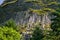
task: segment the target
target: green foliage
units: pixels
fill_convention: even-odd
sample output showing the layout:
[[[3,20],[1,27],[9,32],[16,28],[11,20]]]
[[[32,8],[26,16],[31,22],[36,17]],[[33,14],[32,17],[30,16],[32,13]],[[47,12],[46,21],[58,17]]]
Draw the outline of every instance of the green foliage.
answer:
[[[32,36],[32,40],[60,40],[60,34],[58,32],[54,30],[55,31],[49,30],[50,31],[46,30],[45,31],[47,32],[44,32],[44,30],[41,30],[40,27],[36,27],[34,31],[33,32]],[[37,24],[37,26],[38,26],[38,25]],[[57,35],[57,33],[58,33],[58,34]]]
[[[54,13],[52,14],[56,17],[50,20],[52,20],[53,21],[51,25],[51,27],[53,31],[53,32],[57,32],[58,36],[60,33],[59,34],[60,30],[60,13],[59,12],[60,10],[59,10]]]
[[[20,34],[21,30],[20,32],[21,26],[20,25],[16,25],[15,21],[12,19],[9,20],[3,25],[6,26],[9,28],[12,28],[19,32]]]
[[[57,1],[51,0],[47,1],[49,0],[25,0],[25,2],[29,3],[33,3],[33,5],[39,5],[41,8],[37,9],[38,8],[34,9],[31,7],[29,7],[33,10],[30,11],[34,11],[32,12],[39,14],[37,15],[46,14],[50,12],[52,13],[56,11],[53,7],[52,9],[53,5],[56,5],[56,7],[59,3]],[[34,7],[35,7],[36,6],[34,6]],[[51,6],[51,7],[50,8],[50,6]]]
[[[4,26],[11,27],[15,29],[17,28],[15,21],[12,19],[11,19],[7,21]]]
[[[37,13],[38,15],[47,14],[49,10],[51,12],[53,12],[52,13],[56,11],[56,10],[49,8],[37,9],[31,9],[30,7],[30,9],[33,13]],[[53,11],[51,11],[51,10],[52,10]]]
[[[51,35],[50,39],[51,38],[54,40],[60,40],[60,8],[57,8],[55,12],[51,14],[55,17],[51,19],[52,23],[51,26],[52,32],[50,32],[50,37]]]
[[[43,40],[60,40],[60,35],[57,35],[56,37],[56,32],[50,31],[49,34],[44,35],[44,36]]]
[[[17,31],[12,28],[9,28],[5,26],[1,27],[0,28],[0,40],[21,40],[21,35],[17,32],[15,32]]]
[[[38,27],[37,26],[33,32],[32,36],[32,40],[42,40],[43,36],[42,30]]]

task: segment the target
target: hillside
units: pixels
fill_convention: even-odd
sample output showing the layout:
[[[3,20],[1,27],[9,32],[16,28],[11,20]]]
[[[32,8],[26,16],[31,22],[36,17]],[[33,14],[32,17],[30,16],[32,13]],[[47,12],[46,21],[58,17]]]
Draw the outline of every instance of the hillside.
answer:
[[[41,28],[41,31],[42,29],[44,33],[45,31],[46,30],[54,32],[53,34],[56,32],[57,33],[56,36],[57,34],[60,35],[59,33],[60,31],[60,26],[59,28],[60,24],[60,18],[59,20],[60,16],[60,0],[48,0],[50,1],[46,0],[6,0],[3,2],[4,3],[0,5],[0,25],[5,25],[5,23],[12,19],[13,19],[17,26],[19,26],[19,28],[20,28],[21,25],[21,29],[18,30],[23,30],[21,31],[23,34],[27,35],[31,32],[32,33],[34,29],[38,24],[39,28]],[[31,33],[30,36],[32,35]],[[11,26],[11,25],[10,24],[10,26]],[[48,32],[47,33],[48,35]],[[27,34],[25,34],[25,33],[26,33]],[[44,35],[45,37],[45,34]],[[55,36],[55,35],[54,34],[54,36]],[[60,37],[59,36],[59,38],[60,38]],[[27,40],[28,40],[28,39],[27,38]],[[47,39],[46,38],[46,40],[47,40]],[[54,40],[54,39],[53,38],[53,40]]]

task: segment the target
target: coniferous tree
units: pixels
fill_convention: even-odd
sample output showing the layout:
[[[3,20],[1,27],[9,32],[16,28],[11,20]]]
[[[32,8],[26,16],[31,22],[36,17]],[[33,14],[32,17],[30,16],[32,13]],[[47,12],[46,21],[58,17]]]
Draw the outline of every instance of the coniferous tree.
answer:
[[[32,40],[42,40],[43,36],[42,30],[38,27],[35,27],[35,31],[34,29],[32,36]]]
[[[60,10],[58,8],[54,14],[53,12],[53,14],[55,18],[51,19],[52,21],[51,27],[54,33],[55,32],[56,32],[58,36],[59,34],[60,36]]]
[[[54,37],[54,40],[60,40],[60,4],[58,4],[58,7],[54,13],[51,14],[54,16],[51,20],[52,22],[51,26],[52,32],[49,33],[51,33],[50,36],[52,33],[52,37]]]

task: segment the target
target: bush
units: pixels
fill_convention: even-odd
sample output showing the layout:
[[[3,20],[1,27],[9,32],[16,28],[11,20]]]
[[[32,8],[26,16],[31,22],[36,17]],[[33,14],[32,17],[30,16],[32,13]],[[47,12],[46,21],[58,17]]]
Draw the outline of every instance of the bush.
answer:
[[[12,28],[10,28],[3,26],[5,27],[0,27],[0,40],[21,40],[21,35],[17,32],[15,32],[17,31]]]
[[[15,28],[16,28],[16,24],[14,20],[12,19],[11,19],[7,21],[4,26]]]

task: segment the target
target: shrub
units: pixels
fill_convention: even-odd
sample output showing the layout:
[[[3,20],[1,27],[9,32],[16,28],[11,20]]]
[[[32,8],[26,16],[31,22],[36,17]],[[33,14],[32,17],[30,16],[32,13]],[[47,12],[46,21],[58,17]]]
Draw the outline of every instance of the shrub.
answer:
[[[16,28],[16,24],[14,20],[12,19],[11,19],[7,21],[4,26],[15,28]]]
[[[3,26],[5,27],[0,27],[0,40],[21,40],[21,35],[17,32],[15,32],[17,31],[12,28],[10,28]]]

